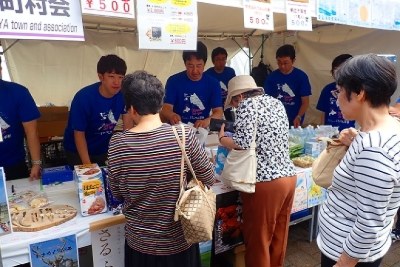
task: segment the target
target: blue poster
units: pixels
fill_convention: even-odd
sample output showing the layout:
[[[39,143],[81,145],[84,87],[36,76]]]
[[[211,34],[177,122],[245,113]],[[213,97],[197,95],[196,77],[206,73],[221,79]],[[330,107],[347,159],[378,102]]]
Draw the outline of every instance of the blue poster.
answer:
[[[70,235],[63,237],[49,240],[41,242],[35,243],[29,245],[31,267],[47,267],[51,266],[64,267],[79,267],[78,254],[78,249],[76,235]]]
[[[9,210],[7,193],[5,180],[5,176],[4,172],[3,167],[0,167],[0,236],[6,234],[11,233],[10,216]]]

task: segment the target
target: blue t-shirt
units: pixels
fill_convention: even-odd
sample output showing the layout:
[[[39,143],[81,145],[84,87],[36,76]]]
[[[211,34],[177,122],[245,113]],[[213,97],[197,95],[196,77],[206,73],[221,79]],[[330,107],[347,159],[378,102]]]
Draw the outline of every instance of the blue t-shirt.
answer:
[[[28,89],[21,85],[11,82],[0,80],[0,125],[4,142],[0,142],[0,166],[5,167],[12,166],[22,162],[25,160],[24,138],[25,132],[22,123],[38,119],[40,117],[40,113]]]
[[[233,68],[229,67],[225,67],[223,71],[224,72],[218,73],[216,72],[214,68],[215,67],[210,67],[205,73],[215,78],[219,81],[221,89],[222,104],[223,106],[227,97],[227,92],[228,84],[231,79],[236,76],[235,71]]]
[[[100,81],[84,88],[77,92],[72,101],[69,116],[67,127],[65,130],[64,139],[64,149],[71,152],[77,152],[77,150],[74,138],[74,130],[80,131],[84,131],[86,139],[89,155],[99,155],[107,152],[110,139],[114,129],[121,114],[124,114],[124,108],[125,106],[123,96],[121,92],[118,93],[111,98],[105,98],[99,93]]]
[[[208,75],[203,75],[200,81],[193,81],[188,78],[186,71],[183,71],[168,78],[166,85],[166,92],[164,102],[165,103],[173,105],[173,112],[181,116],[182,123],[186,123],[190,122],[194,123],[198,120],[202,120],[210,116],[210,111],[214,108],[222,107],[222,103],[219,82],[214,78]]]
[[[339,127],[339,131],[343,130],[343,129],[351,127],[355,127],[355,121],[351,121],[344,119],[341,111],[338,104],[337,100],[336,87],[336,83],[334,82],[325,86],[320,95],[316,108],[321,111],[325,113],[325,119],[324,124],[328,125],[337,126]]]
[[[396,103],[400,103],[400,98],[398,98],[396,102]]]
[[[290,126],[292,126],[294,120],[298,114],[299,110],[301,106],[301,97],[307,96],[311,95],[311,86],[308,77],[305,72],[297,68],[293,68],[292,72],[288,74],[284,74],[278,69],[274,71],[269,75],[267,77],[264,84],[265,93],[278,99],[282,102],[285,108],[288,118]]]

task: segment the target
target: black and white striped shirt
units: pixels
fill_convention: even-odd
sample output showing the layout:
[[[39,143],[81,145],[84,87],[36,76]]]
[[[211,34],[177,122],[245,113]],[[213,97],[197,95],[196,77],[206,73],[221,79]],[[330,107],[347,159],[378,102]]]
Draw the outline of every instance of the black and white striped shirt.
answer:
[[[335,170],[332,185],[328,190],[328,196],[321,208],[319,214],[320,230],[317,240],[318,245],[323,254],[336,261],[344,251],[351,257],[358,259],[362,262],[372,262],[384,256],[391,244],[390,232],[393,224],[393,220],[400,203],[400,133],[372,131],[368,133],[361,132],[352,143],[344,158]]]

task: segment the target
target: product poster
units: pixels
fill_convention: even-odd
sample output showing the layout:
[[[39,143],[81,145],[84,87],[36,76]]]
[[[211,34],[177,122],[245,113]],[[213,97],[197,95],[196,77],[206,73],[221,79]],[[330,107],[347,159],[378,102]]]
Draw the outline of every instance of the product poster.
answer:
[[[54,239],[36,243],[29,245],[30,259],[30,263],[32,267],[67,266],[79,267],[78,253],[78,249],[76,235],[71,235],[63,237]]]
[[[309,208],[322,204],[325,200],[327,196],[326,193],[326,189],[319,186],[315,183],[312,177],[312,169],[308,169],[304,172],[306,177],[307,185],[308,204],[308,208]]]
[[[243,0],[244,23],[244,28],[257,29],[273,31],[274,27],[273,11],[272,9],[271,0]]]
[[[317,3],[317,16],[318,20],[342,24],[371,28],[391,30],[400,30],[400,4],[398,0],[354,0],[350,1],[346,0],[319,0]]]
[[[92,247],[93,255],[93,260],[94,266],[124,266],[124,256],[125,234],[125,224],[117,224],[97,230],[91,232]]]
[[[11,233],[11,229],[10,218],[11,218],[9,208],[7,192],[6,188],[5,175],[3,167],[0,167],[0,236]]]
[[[297,181],[296,183],[295,194],[291,213],[294,213],[308,208],[307,205],[307,186],[305,172],[303,171],[299,171],[301,172],[297,172]]]
[[[118,1],[114,0],[81,0],[82,14],[89,14],[93,15],[113,17],[134,19],[135,17],[134,0],[122,0]]]
[[[75,0],[49,1],[42,0],[40,1],[20,1],[1,1],[0,10],[1,14],[0,21],[0,38],[9,39],[65,40],[76,41],[84,41],[84,36],[80,2]]]
[[[312,18],[311,16],[309,0],[286,0],[286,10],[287,26],[287,30],[295,30],[308,31],[312,31]]]
[[[242,204],[239,195],[239,191],[232,191],[227,193],[221,194],[217,194],[216,202],[216,206],[217,210],[214,231],[214,240],[215,254],[221,253],[231,249],[243,243],[242,230],[241,232],[242,216]]]
[[[197,0],[142,0],[137,2],[137,24],[139,40],[139,49],[177,50],[196,50],[197,42],[198,23],[197,4]]]

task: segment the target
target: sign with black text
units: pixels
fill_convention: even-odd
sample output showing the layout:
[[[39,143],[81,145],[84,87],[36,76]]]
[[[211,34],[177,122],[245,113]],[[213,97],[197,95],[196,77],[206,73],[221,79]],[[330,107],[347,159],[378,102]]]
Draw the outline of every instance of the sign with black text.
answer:
[[[92,223],[90,226],[91,238],[92,242],[93,260],[93,266],[124,266],[125,238],[125,219],[123,215],[116,216]]]
[[[84,41],[84,36],[81,12],[81,7],[79,1],[71,0],[42,0],[38,1],[20,0],[10,0],[6,1],[1,1],[0,8],[0,38],[13,39],[28,39],[59,40]]]

